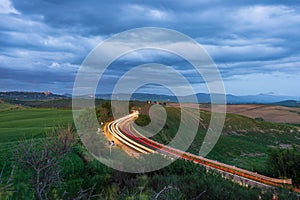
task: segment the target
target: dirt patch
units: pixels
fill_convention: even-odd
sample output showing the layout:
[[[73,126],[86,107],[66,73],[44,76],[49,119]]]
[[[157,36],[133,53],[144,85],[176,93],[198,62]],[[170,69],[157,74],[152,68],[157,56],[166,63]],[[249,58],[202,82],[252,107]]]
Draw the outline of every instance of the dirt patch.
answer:
[[[234,105],[226,105],[227,113],[230,113],[237,114],[241,115],[255,119],[256,118],[261,118],[266,121],[272,122],[283,123],[300,124],[300,108],[292,107],[278,106],[258,104],[238,104]],[[195,108],[200,106],[201,111],[202,110],[211,111],[211,106],[208,104],[192,104],[185,103],[187,104],[183,104],[183,106],[188,107]],[[215,109],[216,108],[215,112],[221,111],[223,109],[224,105],[216,105]],[[167,106],[179,107],[179,103],[171,103]]]
[[[282,106],[262,105],[228,105],[227,108],[227,112],[237,114],[243,115],[252,118],[261,118],[265,120],[265,121],[281,123],[292,123],[296,124],[300,123],[300,108],[286,107]]]

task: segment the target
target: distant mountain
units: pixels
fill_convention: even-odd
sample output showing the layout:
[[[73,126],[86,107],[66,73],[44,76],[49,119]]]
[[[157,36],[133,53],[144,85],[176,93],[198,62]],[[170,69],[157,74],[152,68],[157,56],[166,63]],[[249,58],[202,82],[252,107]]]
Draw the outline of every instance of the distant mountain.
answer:
[[[66,93],[64,94],[63,95],[63,96],[70,97],[71,99],[72,95],[73,94]]]
[[[181,102],[202,103],[210,103],[211,99],[210,94],[202,93],[195,94],[197,98],[196,102],[192,95],[184,96],[180,96],[177,98],[176,96],[166,95],[149,94],[143,93],[135,93],[131,95],[125,94],[120,94],[114,95],[113,101],[114,100],[125,100],[132,99],[130,100],[148,101],[146,100],[157,101],[168,102],[168,101],[172,102],[176,102],[180,99]],[[230,104],[248,104],[255,103],[253,104],[263,103],[267,104],[285,101],[292,99],[295,101],[300,101],[300,97],[283,96],[279,96],[271,94],[260,94],[256,95],[238,96],[237,96],[230,94],[226,95],[227,103]],[[97,97],[95,98],[102,98],[100,99],[110,100],[111,98],[111,94],[99,94],[95,96]],[[222,95],[218,94],[214,94],[216,95],[216,99],[218,100]]]
[[[154,101],[162,101],[169,102],[167,101],[174,102],[178,102],[178,100],[176,96],[162,95],[153,94],[139,93],[135,93],[131,95],[127,94],[115,94],[113,100],[126,100],[131,99],[129,100],[145,101],[149,100]],[[99,94],[95,96],[97,97],[96,98],[107,100],[110,100],[112,96],[111,94]]]
[[[43,100],[58,99],[62,99],[69,98],[63,95],[54,94],[48,91],[46,92],[25,92],[13,91],[11,92],[0,92],[0,99],[20,100]]]
[[[147,101],[147,100],[163,102],[179,102],[179,99],[181,102],[198,103],[210,103],[211,99],[210,94],[204,93],[200,93],[196,94],[196,101],[193,95],[181,96],[176,97],[171,95],[154,94],[140,93],[135,93],[131,95],[129,94],[117,94],[113,96],[113,100],[128,100]],[[226,96],[228,104],[261,104],[259,103],[268,104],[273,104],[289,106],[299,106],[300,97],[283,96],[279,96],[271,94],[264,94],[241,96],[237,96],[229,94]],[[72,94],[66,94],[62,95],[54,94],[50,92],[20,92],[17,91],[13,92],[0,92],[0,99],[23,100],[43,100],[64,99],[68,99],[72,98]],[[98,94],[94,95],[84,95],[78,97],[80,98],[94,98],[108,100],[112,99],[112,94]],[[223,95],[215,94],[217,100]]]
[[[285,100],[287,101],[282,101],[274,103],[272,104],[276,105],[290,107],[300,107],[300,102],[295,100]]]
[[[226,98],[228,104],[248,104],[255,103],[253,104],[262,103],[271,103],[283,101],[292,99],[296,100],[300,100],[300,97],[280,96],[268,94],[249,95],[243,96],[237,96],[229,94],[228,95],[227,93]],[[198,102],[200,103],[204,103],[211,102],[211,99],[209,94],[199,93],[198,95],[197,93]],[[220,97],[222,95],[215,94],[217,98],[216,97],[217,101],[219,96]],[[187,96],[186,99],[189,99],[189,96]]]
[[[292,99],[298,101],[296,100],[300,100],[300,97],[285,96],[281,96],[269,94],[259,94],[257,95],[238,96],[231,95],[227,95],[227,101],[230,103],[271,103],[283,101],[290,100]]]

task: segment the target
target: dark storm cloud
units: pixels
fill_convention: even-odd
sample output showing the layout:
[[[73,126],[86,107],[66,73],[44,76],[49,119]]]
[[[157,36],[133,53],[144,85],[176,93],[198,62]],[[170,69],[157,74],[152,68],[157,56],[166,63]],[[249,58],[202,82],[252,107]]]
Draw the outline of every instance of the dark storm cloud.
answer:
[[[54,70],[42,70],[18,69],[11,69],[0,67],[1,80],[2,79],[15,79],[21,82],[27,82],[35,84],[52,84],[58,82],[64,82],[73,83],[75,76],[75,74],[71,72],[58,73]],[[6,88],[0,88],[3,90]]]
[[[299,38],[300,26],[300,10],[298,1],[273,1],[269,0],[263,1],[230,1],[213,0],[191,1],[175,1],[171,0],[163,1],[156,0],[152,1],[101,1],[93,0],[88,2],[67,0],[66,1],[50,0],[13,1],[5,0],[0,8],[0,53],[1,70],[0,79],[11,80],[16,80],[25,84],[34,81],[46,84],[51,88],[51,83],[58,82],[62,85],[66,84],[73,80],[76,72],[87,54],[99,43],[113,34],[133,28],[148,26],[155,26],[174,29],[188,35],[203,45],[219,67],[224,79],[230,79],[236,75],[253,74],[261,74],[278,72],[288,74],[299,74],[300,42]],[[200,83],[193,79],[194,75],[186,66],[175,59],[167,63],[173,66],[190,77],[191,82]],[[124,69],[115,68],[116,74]],[[132,59],[138,58],[132,55]]]
[[[113,3],[110,1],[99,1],[95,0],[87,2],[77,1],[49,1],[34,0],[30,1],[14,1],[14,6],[21,12],[26,15],[35,16],[42,16],[43,21],[51,26],[83,34],[106,34],[110,34],[141,26],[161,26],[174,28],[187,34],[193,37],[204,36],[222,35],[227,32],[230,33],[234,28],[238,32],[242,32],[245,30],[240,30],[241,27],[234,27],[239,20],[242,27],[244,18],[240,18],[240,12],[244,12],[244,17],[248,16],[250,21],[254,14],[251,10],[255,5],[262,7],[268,7],[264,10],[267,12],[269,7],[289,7],[291,2],[294,2],[291,7],[295,8],[296,1],[263,1],[244,1],[240,2],[234,1],[221,1],[217,0],[209,1],[132,1],[118,1]],[[259,21],[253,28],[250,23],[245,28],[251,30],[255,33],[256,28],[260,28]],[[260,24],[268,28],[267,24]],[[250,32],[244,33],[249,34]]]

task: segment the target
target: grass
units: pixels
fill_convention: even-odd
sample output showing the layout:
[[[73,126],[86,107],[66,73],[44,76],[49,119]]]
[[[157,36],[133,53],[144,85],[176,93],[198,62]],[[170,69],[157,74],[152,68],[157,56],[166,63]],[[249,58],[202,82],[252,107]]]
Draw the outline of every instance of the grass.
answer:
[[[20,107],[13,104],[7,103],[0,100],[0,112],[8,110],[14,109],[18,107]]]
[[[71,110],[45,109],[21,108],[23,109],[10,110],[2,111],[0,114],[0,156],[3,157],[8,152],[13,149],[15,143],[17,143],[20,139],[29,138],[35,138],[43,136],[47,131],[51,131],[59,125],[63,126],[67,124],[73,123],[72,114]]]
[[[217,143],[211,152],[205,157],[239,167],[250,170],[262,172],[264,171],[265,164],[267,157],[267,152],[270,147],[278,147],[282,144],[290,144],[300,145],[298,127],[292,125],[267,122],[253,119],[235,114],[227,114],[223,131]],[[168,144],[176,134],[180,121],[180,108],[166,107],[168,115],[167,121],[165,127],[157,134],[152,138],[157,141]],[[201,122],[196,136],[188,151],[193,153],[198,154],[206,132],[210,119],[211,113],[206,111],[201,111],[200,115],[201,117]],[[191,112],[191,117],[194,115]]]
[[[63,109],[71,109],[72,107],[72,99],[62,99],[44,100],[18,100],[6,99],[4,100],[3,100],[5,104],[16,105],[20,105],[25,107],[38,108],[47,108],[54,109],[52,108]],[[97,106],[101,106],[102,103],[107,101],[100,99],[95,99],[95,105]],[[1,105],[0,103],[0,107],[1,109]],[[82,99],[83,101],[85,100],[83,99]]]

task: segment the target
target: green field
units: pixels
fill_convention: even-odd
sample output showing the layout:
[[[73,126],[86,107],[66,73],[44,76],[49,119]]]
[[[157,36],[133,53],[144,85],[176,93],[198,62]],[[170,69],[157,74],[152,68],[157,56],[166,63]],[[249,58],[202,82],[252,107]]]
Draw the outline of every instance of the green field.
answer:
[[[72,114],[72,110],[47,109],[22,108],[20,109],[7,110],[0,112],[0,155],[5,156],[7,151],[13,148],[15,143],[20,140],[26,138],[34,138],[43,136],[47,132],[51,131],[58,126],[62,126],[73,123]]]
[[[24,136],[28,136],[35,137],[40,135],[50,130],[60,124],[64,125],[68,123],[73,123],[72,118],[72,110],[44,109],[33,109],[29,108],[27,109],[23,109],[4,111],[0,113],[0,143],[15,141],[19,139]]]
[[[294,145],[300,146],[300,132],[298,131],[299,127],[291,125],[266,122],[234,114],[227,114],[224,128],[220,137],[217,143],[211,152],[206,156],[209,158],[250,170],[257,171],[264,173],[264,169],[266,162],[268,150],[273,147],[290,147]],[[166,124],[162,130],[152,138],[155,140],[167,144],[176,135],[178,127],[180,123],[180,108],[166,107],[166,109],[168,116]],[[205,111],[201,111],[200,115],[201,117],[201,122],[197,134],[188,151],[195,154],[198,154],[207,130],[211,115],[210,112]],[[193,110],[191,113],[191,119],[193,116]]]
[[[0,99],[0,112],[13,109],[17,107],[18,107],[18,106],[4,102],[3,103]]]

